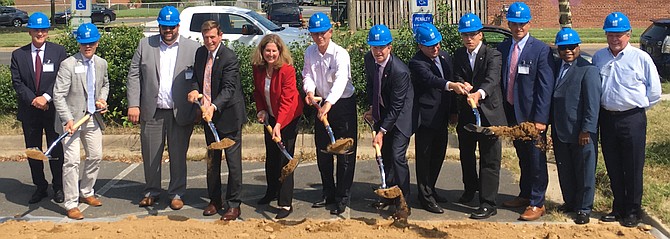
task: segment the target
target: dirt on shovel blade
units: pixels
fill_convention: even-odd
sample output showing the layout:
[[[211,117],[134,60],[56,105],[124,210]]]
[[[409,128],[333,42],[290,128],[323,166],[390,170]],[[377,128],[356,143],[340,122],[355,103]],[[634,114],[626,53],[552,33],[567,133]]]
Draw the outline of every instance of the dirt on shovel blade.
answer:
[[[353,147],[354,142],[352,138],[341,138],[336,140],[334,144],[332,144],[328,145],[326,150],[331,153],[338,154],[345,154],[351,151],[352,145]]]
[[[394,199],[399,197],[402,196],[402,192],[400,188],[397,186],[393,186],[393,187],[385,189],[377,189],[374,191],[378,196],[389,199]]]
[[[48,159],[48,157],[41,151],[37,148],[28,148],[30,149],[26,149],[25,153],[28,158],[40,160],[45,161],[49,160]]]
[[[297,166],[299,162],[298,163],[298,159],[294,158],[290,160],[289,160],[287,164],[282,168],[281,173],[279,180],[280,182],[284,182],[285,179],[293,173]]]
[[[506,126],[495,126],[487,127],[499,137],[508,139],[513,140],[522,140],[526,141],[531,140],[535,140],[542,134],[536,129],[534,124],[530,122],[524,122],[518,125],[510,127]]]
[[[227,138],[225,138],[220,141],[221,142],[215,142],[209,145],[208,148],[210,150],[220,150],[228,148],[234,145],[235,143],[236,142],[231,139]]]

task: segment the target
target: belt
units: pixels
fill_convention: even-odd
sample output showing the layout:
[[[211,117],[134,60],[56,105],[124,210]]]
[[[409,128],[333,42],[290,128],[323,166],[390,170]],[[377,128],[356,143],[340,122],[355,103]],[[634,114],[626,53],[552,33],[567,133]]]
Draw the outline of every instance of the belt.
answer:
[[[620,111],[611,111],[601,108],[601,112],[607,115],[613,116],[626,115],[641,112],[645,111],[644,110],[644,108],[641,108],[637,107],[628,110]]]
[[[170,110],[174,110],[171,108],[157,108],[157,110],[166,110],[164,111]]]

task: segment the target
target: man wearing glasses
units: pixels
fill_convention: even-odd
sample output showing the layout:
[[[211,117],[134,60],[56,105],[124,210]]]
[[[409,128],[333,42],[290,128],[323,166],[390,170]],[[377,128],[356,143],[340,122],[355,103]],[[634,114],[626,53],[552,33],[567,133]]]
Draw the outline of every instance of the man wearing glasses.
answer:
[[[161,164],[166,138],[170,162],[170,181],[167,194],[170,200],[170,208],[177,210],[181,209],[184,204],[181,198],[186,190],[186,156],[190,137],[193,129],[197,107],[187,100],[187,95],[191,88],[190,80],[193,75],[194,54],[201,45],[197,42],[183,37],[178,34],[180,21],[178,10],[172,6],[166,6],[160,10],[158,20],[161,34],[143,38],[139,43],[130,65],[127,80],[128,114],[129,121],[141,124],[141,147],[146,184],[143,193],[143,198],[139,203],[140,207],[152,206],[156,201],[161,193]]]
[[[598,69],[586,60],[580,56],[580,38],[575,30],[568,28],[564,28],[557,33],[555,43],[558,47],[560,59],[555,63],[558,67],[556,81],[552,99],[552,138],[560,185],[565,204],[558,209],[563,212],[576,212],[575,224],[584,224],[588,223],[593,204],[595,188],[595,177],[597,141],[597,128],[601,89]]]
[[[619,220],[624,227],[636,227],[642,214],[641,201],[643,190],[643,172],[645,157],[646,125],[647,127],[646,110],[660,101],[661,87],[658,72],[650,56],[645,52],[628,44],[632,33],[629,19],[622,12],[613,12],[606,17],[603,28],[606,34],[608,47],[595,52],[593,59],[594,65],[599,69],[602,89],[600,117],[600,127],[603,155],[611,185],[614,198],[612,205],[612,212],[601,217],[601,221],[610,222]]]
[[[419,202],[426,211],[443,214],[443,210],[438,203],[447,203],[446,198],[437,194],[435,187],[446,153],[448,135],[447,126],[450,119],[454,123],[456,118],[455,97],[452,91],[458,94],[465,94],[465,85],[453,81],[452,59],[448,53],[440,49],[440,44],[442,36],[436,27],[430,23],[425,23],[417,26],[414,30],[419,49],[411,59],[409,63],[415,94],[414,108],[418,113],[418,126],[415,139],[416,161],[416,172]]]
[[[335,204],[335,208],[330,211],[331,214],[338,215],[344,212],[349,202],[351,194],[350,189],[353,182],[356,156],[357,120],[355,89],[352,83],[351,75],[350,58],[346,50],[331,40],[333,30],[328,16],[320,11],[310,17],[308,27],[314,43],[305,50],[304,67],[302,72],[303,78],[303,89],[307,95],[305,100],[308,105],[312,104],[315,95],[323,97],[323,102],[318,102],[321,106],[315,117],[315,138],[317,161],[323,185],[321,200],[316,202],[311,206],[316,208],[324,207],[328,204]],[[336,182],[333,177],[334,167],[333,155],[320,151],[325,150],[330,141],[324,125],[320,119],[327,116],[335,138],[354,138],[353,153],[345,155],[337,155],[337,167]]]
[[[499,177],[502,152],[502,142],[497,136],[486,136],[464,130],[465,125],[477,123],[471,104],[479,109],[481,126],[505,126],[507,122],[502,104],[503,99],[500,84],[500,76],[502,60],[500,52],[483,44],[482,22],[476,14],[468,13],[460,18],[458,28],[464,46],[455,51],[454,76],[455,81],[464,83],[472,86],[466,93],[466,97],[461,97],[458,105],[460,110],[457,129],[464,190],[462,196],[458,199],[458,203],[469,203],[474,199],[476,191],[479,191],[479,208],[470,214],[471,219],[485,219],[497,214],[497,206],[496,199],[499,187]],[[475,151],[479,144],[479,174],[477,170],[477,160]]]
[[[502,54],[502,71],[503,105],[509,125],[516,125],[525,122],[532,123],[541,134],[542,139],[546,139],[546,130],[549,119],[552,93],[554,87],[553,58],[549,46],[529,34],[531,15],[530,9],[524,2],[515,2],[510,5],[507,15],[508,25],[512,33],[512,38],[499,44],[498,49]],[[548,181],[548,174],[546,164],[546,152],[536,147],[536,140],[527,141],[515,140],[514,142],[521,172],[520,181],[520,192],[515,199],[503,203],[503,206],[513,208],[526,207],[525,212],[521,214],[520,219],[530,221],[539,219],[545,212],[544,202]]]

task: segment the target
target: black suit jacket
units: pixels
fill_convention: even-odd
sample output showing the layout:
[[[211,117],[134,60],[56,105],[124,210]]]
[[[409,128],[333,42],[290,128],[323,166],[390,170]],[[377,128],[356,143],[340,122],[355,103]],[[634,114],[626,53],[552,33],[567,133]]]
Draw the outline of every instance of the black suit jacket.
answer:
[[[216,105],[217,109],[213,116],[212,120],[215,124],[219,132],[226,133],[240,130],[242,124],[244,124],[247,120],[245,113],[245,103],[241,84],[238,59],[235,53],[224,45],[221,44],[214,58],[211,76],[211,84],[212,104]],[[203,86],[204,74],[209,52],[205,46],[203,46],[197,49],[195,56],[192,90],[196,90],[203,93]]]
[[[501,74],[502,57],[500,52],[495,49],[487,47],[485,44],[482,44],[477,54],[473,70],[470,64],[467,50],[464,46],[455,51],[454,76],[455,81],[462,82],[469,82],[473,87],[470,93],[474,93],[480,89],[484,91],[486,95],[485,99],[479,101],[480,113],[483,115],[482,122],[484,126],[499,125],[508,125],[503,106],[503,98],[501,90]],[[461,113],[466,114],[472,114],[472,108],[469,106],[465,97],[460,97],[459,102]]]
[[[444,74],[444,78],[433,60],[418,50],[409,62],[415,93],[414,103],[415,111],[418,111],[418,125],[436,129],[447,127],[449,118],[445,117],[450,113],[457,114],[457,109],[455,106],[455,94],[445,90],[447,81],[453,81],[453,68],[451,56],[446,52],[441,50],[438,55]]]
[[[409,69],[401,60],[391,53],[390,58],[384,69],[381,82],[381,93],[384,107],[380,107],[380,122],[374,123],[377,131],[380,127],[390,131],[394,126],[398,128],[401,133],[409,138],[416,127],[415,112],[413,112],[413,106],[414,90],[411,82]],[[368,52],[364,58],[366,78],[367,80],[366,88],[369,104],[372,105],[373,89],[373,79],[376,61],[373,57],[371,52]]]
[[[45,112],[32,106],[31,104],[34,98],[45,93],[53,97],[53,87],[56,80],[57,72],[60,67],[60,63],[67,58],[67,54],[63,46],[49,42],[45,42],[44,59],[41,60],[44,62],[50,62],[54,64],[54,68],[52,72],[42,72],[39,89],[35,88],[35,81],[34,62],[31,53],[31,44],[26,45],[12,52],[10,71],[11,71],[13,87],[17,93],[18,109],[17,120],[22,121],[28,118],[40,117]],[[55,115],[55,108],[52,100],[49,104],[49,109],[46,111],[47,115]]]

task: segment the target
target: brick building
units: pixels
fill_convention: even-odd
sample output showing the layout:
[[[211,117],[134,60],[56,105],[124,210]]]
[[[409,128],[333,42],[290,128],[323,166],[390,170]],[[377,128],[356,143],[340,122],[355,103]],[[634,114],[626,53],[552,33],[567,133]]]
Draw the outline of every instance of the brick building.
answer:
[[[670,0],[570,0],[570,5],[572,14],[573,28],[598,28],[602,27],[604,19],[608,14],[614,11],[618,11],[622,12],[628,16],[631,22],[633,28],[646,28],[650,24],[649,20],[656,18],[670,18]],[[558,5],[558,0],[526,0],[525,2],[531,9],[533,27],[546,27],[559,28],[558,20],[559,16]],[[487,0],[487,14],[488,22],[493,21],[503,5],[507,6],[516,1],[512,0]]]

